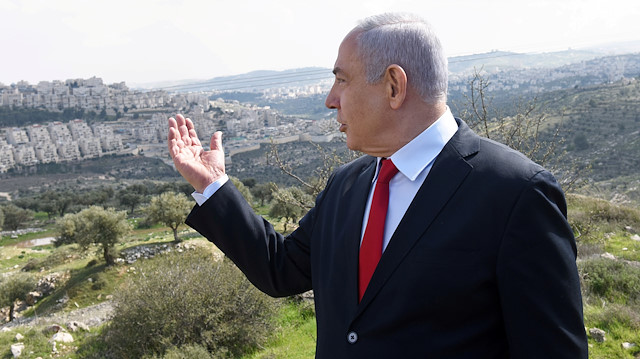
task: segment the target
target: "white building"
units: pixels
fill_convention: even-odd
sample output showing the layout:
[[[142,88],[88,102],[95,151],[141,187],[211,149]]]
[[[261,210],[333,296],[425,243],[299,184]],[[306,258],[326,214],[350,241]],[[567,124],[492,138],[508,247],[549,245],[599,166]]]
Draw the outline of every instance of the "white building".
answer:
[[[70,132],[67,126],[60,122],[56,121],[57,122],[52,122],[48,125],[48,129],[51,136],[52,141],[56,143],[63,142],[72,141],[72,137]]]
[[[29,143],[29,139],[25,130],[21,128],[13,127],[15,128],[10,128],[6,130],[7,143],[15,145],[24,144]]]
[[[57,148],[55,144],[48,142],[43,142],[39,143],[34,147],[35,153],[37,160],[41,163],[58,163],[59,159],[57,152]]]
[[[38,161],[33,147],[26,145],[19,145],[17,146],[13,146],[13,153],[16,164],[18,164],[26,166],[30,166],[35,165]]]
[[[2,105],[5,106],[12,106],[21,107],[23,99],[23,94],[17,89],[12,90],[14,91],[6,90],[2,93]]]
[[[27,132],[29,136],[30,141],[33,145],[44,143],[51,143],[51,136],[47,128],[43,126],[38,124],[34,124],[34,125],[27,127]]]
[[[79,119],[76,119],[69,122],[68,125],[71,135],[74,140],[78,140],[82,138],[87,138],[85,139],[93,138],[94,136],[93,132],[89,126],[84,121]]]
[[[14,167],[15,163],[13,151],[13,146],[8,144],[5,140],[0,140],[0,173],[5,173],[9,169]]]
[[[60,161],[66,161],[81,160],[81,155],[79,149],[78,143],[75,141],[69,141],[63,142],[61,141],[56,143],[57,150]]]
[[[100,157],[102,154],[102,150],[100,141],[98,138],[90,137],[85,138],[79,138],[78,143],[79,147],[84,158],[89,158]]]

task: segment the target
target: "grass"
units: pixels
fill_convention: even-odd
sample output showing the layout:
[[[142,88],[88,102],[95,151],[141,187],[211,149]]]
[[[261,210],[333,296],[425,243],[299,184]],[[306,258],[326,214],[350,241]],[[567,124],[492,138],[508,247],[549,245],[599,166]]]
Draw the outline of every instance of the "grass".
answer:
[[[81,330],[72,334],[75,342],[66,344],[62,343],[56,343],[58,354],[52,355],[52,345],[49,341],[53,334],[45,334],[48,326],[32,326],[34,327],[15,329],[5,332],[0,332],[0,359],[8,359],[13,358],[10,348],[11,345],[16,343],[15,336],[19,333],[25,337],[20,342],[24,343],[25,347],[21,357],[28,358],[34,358],[38,357],[47,358],[53,358],[80,359],[84,356],[76,352],[82,344],[95,335],[92,331],[86,332]]]
[[[277,332],[268,342],[263,350],[244,357],[241,359],[268,359],[277,358],[300,359],[311,359],[315,357],[316,330],[315,318],[311,303],[289,301],[286,305],[282,306],[276,320],[280,329]]]
[[[622,234],[617,234],[609,237],[606,241],[604,245],[604,250],[609,253],[610,253],[619,258],[631,261],[636,261],[640,262],[640,241],[633,240],[626,232]]]
[[[576,195],[568,195],[569,213],[569,220],[576,232],[579,251],[578,266],[582,279],[585,325],[587,329],[598,328],[606,332],[606,342],[599,343],[589,336],[589,358],[596,359],[607,358],[633,359],[640,356],[640,267],[630,262],[640,262],[640,242],[631,238],[634,233],[640,229],[640,209],[615,205],[607,201]],[[612,254],[616,259],[600,258],[604,252]],[[629,349],[621,347],[625,342],[637,345]]]
[[[47,228],[42,231],[34,233],[29,233],[17,236],[17,238],[12,238],[8,236],[2,236],[0,239],[0,246],[7,246],[14,245],[21,242],[29,240],[55,236],[55,232],[53,228]]]
[[[620,313],[625,313],[624,309],[614,306],[612,310],[606,309],[607,305],[592,305],[588,304],[584,306],[585,320],[588,328],[592,328],[596,327],[605,331],[605,341],[601,343],[597,342],[592,338],[589,338],[589,358],[594,359],[632,359],[637,358],[640,353],[640,328],[628,322],[628,319],[621,318]],[[634,343],[637,345],[629,349],[623,349],[622,342]],[[639,314],[635,313],[636,317]]]
[[[13,246],[4,246],[0,248],[0,273],[18,270],[26,263],[30,260],[37,260],[46,257],[50,254],[50,250],[41,247],[31,248],[21,248]]]

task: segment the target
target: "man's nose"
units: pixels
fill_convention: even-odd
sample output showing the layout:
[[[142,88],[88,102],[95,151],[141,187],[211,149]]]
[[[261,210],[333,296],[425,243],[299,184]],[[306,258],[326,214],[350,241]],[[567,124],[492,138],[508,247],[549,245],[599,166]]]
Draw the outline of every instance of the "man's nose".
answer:
[[[337,96],[334,95],[333,87],[325,99],[325,106],[330,109],[337,109],[339,105],[338,98],[337,100]]]

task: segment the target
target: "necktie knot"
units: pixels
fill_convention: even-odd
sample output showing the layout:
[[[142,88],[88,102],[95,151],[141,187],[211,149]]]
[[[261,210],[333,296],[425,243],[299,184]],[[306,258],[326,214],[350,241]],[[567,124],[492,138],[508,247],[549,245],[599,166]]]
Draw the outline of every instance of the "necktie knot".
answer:
[[[377,183],[388,183],[398,172],[398,170],[391,160],[385,158],[381,160],[381,168],[378,176]]]

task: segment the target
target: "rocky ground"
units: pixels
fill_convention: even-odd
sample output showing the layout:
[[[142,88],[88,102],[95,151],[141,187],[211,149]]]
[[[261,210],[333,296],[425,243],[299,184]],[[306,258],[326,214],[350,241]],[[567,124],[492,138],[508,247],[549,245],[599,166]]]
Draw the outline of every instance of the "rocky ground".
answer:
[[[83,324],[90,328],[98,326],[103,324],[109,320],[113,311],[113,306],[111,301],[106,301],[95,305],[66,312],[57,312],[43,316],[39,316],[16,318],[14,321],[6,323],[0,326],[0,330],[11,330],[16,328],[36,326],[43,326],[56,324],[60,325],[75,322]]]

